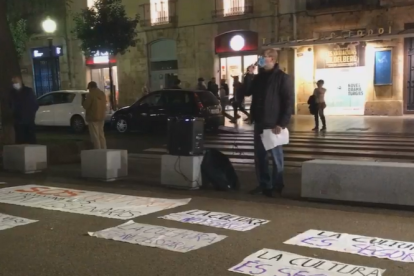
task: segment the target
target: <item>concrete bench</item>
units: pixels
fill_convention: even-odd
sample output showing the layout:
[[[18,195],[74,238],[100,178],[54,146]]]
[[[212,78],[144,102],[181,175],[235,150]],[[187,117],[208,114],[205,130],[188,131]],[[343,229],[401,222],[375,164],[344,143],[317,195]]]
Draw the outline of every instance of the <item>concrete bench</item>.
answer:
[[[7,171],[27,173],[32,173],[39,172],[43,170],[47,169],[47,147],[43,145],[8,145],[3,147],[3,168]]]
[[[303,163],[302,169],[301,196],[307,198],[374,203],[400,205],[405,205],[414,206],[414,185],[413,181],[414,177],[414,164],[408,163],[375,162],[353,161],[322,160],[311,160]]]
[[[128,174],[128,155],[127,150],[120,150],[102,149],[97,150],[86,150],[81,152],[81,163],[82,177],[102,180],[107,181],[112,181],[117,179],[121,177],[126,177]]]

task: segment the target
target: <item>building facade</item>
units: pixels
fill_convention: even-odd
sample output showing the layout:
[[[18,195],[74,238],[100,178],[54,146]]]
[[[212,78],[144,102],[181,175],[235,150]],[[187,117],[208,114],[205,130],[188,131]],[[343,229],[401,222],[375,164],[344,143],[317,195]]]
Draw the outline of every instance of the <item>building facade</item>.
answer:
[[[318,80],[323,78],[327,90],[326,99],[327,105],[326,114],[335,115],[382,115],[397,116],[413,113],[414,109],[413,61],[414,21],[410,15],[414,10],[414,1],[394,0],[338,0],[334,1],[314,0],[298,0],[294,1],[281,1],[281,10],[279,16],[281,32],[277,42],[270,44],[266,47],[276,47],[294,60],[294,72],[296,92],[296,114],[309,114],[307,100],[312,93]]]
[[[54,41],[57,48],[53,57],[59,64],[59,79],[61,88],[84,89],[89,80],[97,81],[99,86],[109,92],[109,61],[114,65],[114,82],[119,106],[129,105],[142,96],[145,87],[152,91],[168,87],[177,77],[181,80],[183,88],[194,88],[199,77],[225,79],[231,88],[233,76],[242,76],[248,66],[256,62],[263,50],[270,47],[280,49],[279,62],[281,69],[295,78],[295,114],[309,114],[307,103],[308,98],[313,92],[317,80],[324,79],[326,88],[327,114],[340,115],[400,115],[414,113],[414,70],[412,66],[414,49],[414,21],[409,17],[414,8],[412,0],[207,0],[122,0],[130,17],[138,13],[140,17],[138,44],[123,56],[109,57],[105,52],[93,57],[84,57],[79,48],[79,42],[72,36],[73,21],[68,15]],[[44,35],[31,40],[28,51],[29,58],[23,60],[27,81],[34,81],[34,87],[38,86],[37,76],[35,50],[39,54],[48,43]],[[73,0],[71,6],[71,12],[76,12],[93,4],[94,0]]]

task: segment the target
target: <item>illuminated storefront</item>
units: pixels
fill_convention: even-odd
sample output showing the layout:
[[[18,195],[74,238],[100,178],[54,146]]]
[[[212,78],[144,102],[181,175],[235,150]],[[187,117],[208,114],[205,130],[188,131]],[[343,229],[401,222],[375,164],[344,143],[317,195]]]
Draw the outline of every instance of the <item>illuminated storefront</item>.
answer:
[[[218,35],[215,39],[215,53],[219,56],[220,60],[219,67],[220,65],[219,75],[218,79],[225,79],[229,87],[231,96],[233,93],[233,77],[238,75],[241,81],[243,75],[246,71],[247,67],[257,62],[259,46],[258,45],[258,36],[257,32],[240,30],[241,31],[234,31],[228,32]]]
[[[404,42],[411,40],[414,35],[414,31],[395,31],[390,27],[383,28],[331,31],[327,33],[319,33],[317,38],[290,41],[282,39],[277,43],[265,46],[262,48],[293,49],[294,51],[281,51],[281,53],[288,52],[294,55],[294,71],[296,102],[296,114],[309,114],[307,100],[316,87],[316,82],[320,79],[324,80],[327,91],[325,98],[327,106],[325,110],[325,115],[385,115],[398,116],[406,112],[404,100],[404,94],[407,70],[410,66],[405,56]]]
[[[316,81],[321,79],[325,81],[325,87],[328,92],[325,97],[327,107],[325,111],[325,115],[364,115],[365,103],[365,96],[367,81],[367,74],[365,64],[365,49],[366,45],[364,41],[344,44],[327,44],[314,47],[315,63],[315,79]]]
[[[118,91],[118,78],[117,61],[115,57],[110,57],[107,52],[105,53],[98,52],[92,57],[86,57],[86,64],[88,68],[88,74],[91,81],[95,81],[100,89],[105,92],[107,98],[107,102],[110,103],[110,75],[109,64],[113,65],[112,66],[112,71],[113,83],[115,94],[115,100],[117,103],[119,98]]]

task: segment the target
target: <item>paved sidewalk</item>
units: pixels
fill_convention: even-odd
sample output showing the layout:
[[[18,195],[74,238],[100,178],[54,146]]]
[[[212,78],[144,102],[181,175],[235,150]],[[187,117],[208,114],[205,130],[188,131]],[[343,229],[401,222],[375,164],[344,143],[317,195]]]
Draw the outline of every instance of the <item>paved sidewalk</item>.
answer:
[[[188,205],[135,218],[134,222],[149,224],[158,227],[169,227],[206,233],[214,233],[227,236],[223,241],[188,253],[178,253],[161,249],[90,237],[86,234],[90,231],[96,231],[119,225],[125,221],[101,217],[41,209],[0,203],[0,213],[36,220],[39,222],[0,231],[0,276],[23,276],[32,275],[41,276],[106,275],[117,276],[146,275],[169,276],[173,275],[204,276],[232,276],[243,275],[226,271],[231,267],[239,263],[247,256],[264,248],[286,251],[304,256],[357,265],[386,269],[384,276],[412,276],[412,263],[406,263],[377,258],[284,244],[285,241],[309,229],[314,229],[411,242],[414,240],[414,234],[409,230],[413,224],[412,212],[321,204],[295,201],[286,199],[270,199],[259,196],[250,196],[251,201],[244,198],[235,198],[232,193],[223,193],[212,191],[186,191],[162,189],[155,187],[132,185],[128,187],[120,187],[128,182],[97,183],[83,180],[77,183],[57,182],[50,179],[39,180],[39,175],[27,176],[23,179],[5,177],[2,172],[1,180],[7,182],[0,187],[33,184],[72,189],[139,196],[163,198],[193,198]],[[158,218],[159,216],[193,209],[221,212],[269,220],[269,223],[246,232],[240,232],[194,224],[187,224]]]
[[[407,135],[414,135],[414,116],[384,117],[386,116],[326,116],[328,132],[344,132],[367,133],[383,133]],[[314,126],[314,120],[313,116],[303,115],[294,115],[292,118],[289,128],[291,131],[300,132],[311,132]],[[239,128],[245,131],[252,131],[253,126],[245,123],[241,118],[239,121]],[[226,127],[233,127],[234,125],[227,121],[226,122]]]

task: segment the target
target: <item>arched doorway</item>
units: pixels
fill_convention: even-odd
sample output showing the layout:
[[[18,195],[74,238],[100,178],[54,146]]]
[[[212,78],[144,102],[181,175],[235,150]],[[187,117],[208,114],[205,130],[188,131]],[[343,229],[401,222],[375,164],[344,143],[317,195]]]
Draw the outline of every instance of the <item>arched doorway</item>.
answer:
[[[163,39],[152,42],[149,46],[149,53],[150,83],[150,87],[151,91],[171,87],[173,84],[174,80],[178,78],[178,67],[176,45],[176,41],[171,39]]]

